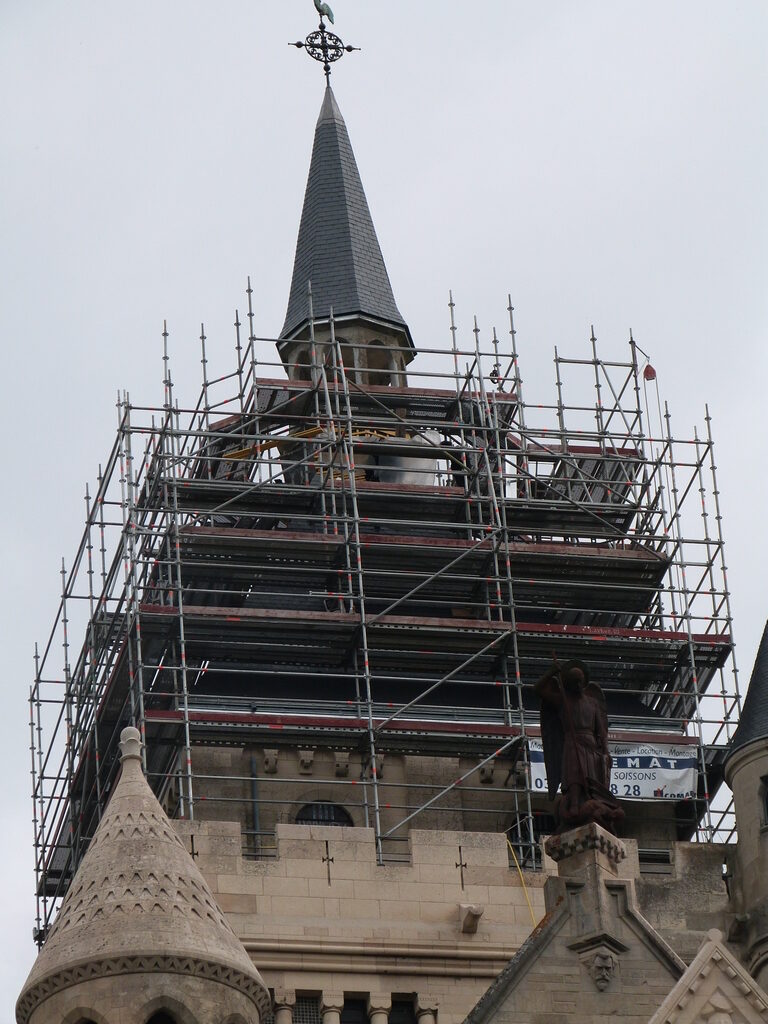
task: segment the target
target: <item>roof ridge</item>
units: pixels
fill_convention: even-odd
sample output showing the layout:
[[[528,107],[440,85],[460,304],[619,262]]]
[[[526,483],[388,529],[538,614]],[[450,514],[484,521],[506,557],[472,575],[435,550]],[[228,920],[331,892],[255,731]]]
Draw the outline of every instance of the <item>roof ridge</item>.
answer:
[[[755,741],[768,738],[768,622],[766,622],[753,667],[738,725],[729,745],[727,760],[739,749]]]

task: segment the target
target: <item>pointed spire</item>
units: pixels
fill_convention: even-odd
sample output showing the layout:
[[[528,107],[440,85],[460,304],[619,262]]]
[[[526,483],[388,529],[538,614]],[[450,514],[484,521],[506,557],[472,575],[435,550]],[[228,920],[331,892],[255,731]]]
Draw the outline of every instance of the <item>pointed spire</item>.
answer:
[[[315,132],[314,145],[296,251],[293,276],[286,318],[280,337],[283,342],[298,337],[308,324],[308,288],[311,281],[315,321],[328,320],[332,308],[336,319],[356,318],[384,326],[405,335],[408,349],[414,349],[409,330],[396,304],[347,130],[332,89],[327,86]]]
[[[735,751],[754,741],[768,738],[768,622],[766,624],[756,657],[745,701],[738,726],[730,742],[728,757],[730,758]]]
[[[209,887],[150,788],[142,772],[140,733],[133,727],[121,732],[121,775],[86,854],[63,901],[51,931],[31,971],[17,1004],[17,1024],[26,1024],[43,1001],[52,1000],[35,1020],[61,1020],[57,1002],[73,986],[121,975],[124,990],[132,978],[145,999],[150,975],[163,991],[183,992],[188,978],[194,979],[196,995],[204,978],[212,996],[221,1003],[222,1013],[247,1006],[263,1020],[270,1007],[269,994],[249,955],[223,915]]]

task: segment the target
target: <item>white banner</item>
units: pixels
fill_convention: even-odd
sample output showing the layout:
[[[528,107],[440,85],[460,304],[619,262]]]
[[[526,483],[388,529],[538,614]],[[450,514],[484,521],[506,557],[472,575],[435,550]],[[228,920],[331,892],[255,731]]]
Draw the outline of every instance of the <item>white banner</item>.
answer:
[[[664,743],[648,743],[610,742],[608,747],[613,759],[611,779],[611,790],[617,798],[628,800],[676,800],[691,799],[696,796],[697,776],[696,745],[676,745]],[[547,792],[547,785],[543,751],[541,740],[537,738],[528,738],[531,769],[531,783],[534,791]]]

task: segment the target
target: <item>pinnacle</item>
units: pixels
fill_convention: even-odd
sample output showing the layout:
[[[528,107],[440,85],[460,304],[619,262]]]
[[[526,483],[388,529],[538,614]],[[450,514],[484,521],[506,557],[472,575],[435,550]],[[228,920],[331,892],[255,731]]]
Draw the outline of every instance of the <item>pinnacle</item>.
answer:
[[[332,89],[327,85],[317,123],[295,257],[294,268],[286,319],[280,336],[283,341],[297,336],[309,321],[308,291],[311,283],[314,315],[317,320],[328,320],[332,308],[336,318],[360,316],[394,328],[411,336],[396,303],[346,126]]]

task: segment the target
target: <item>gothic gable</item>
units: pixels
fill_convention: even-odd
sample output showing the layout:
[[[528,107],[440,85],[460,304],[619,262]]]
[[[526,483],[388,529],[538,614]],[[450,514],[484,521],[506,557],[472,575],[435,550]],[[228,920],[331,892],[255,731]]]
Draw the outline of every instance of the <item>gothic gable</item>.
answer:
[[[696,957],[648,1023],[653,1024],[764,1024],[768,1021],[768,996],[753,979],[723,943],[721,933],[713,929]]]
[[[547,915],[468,1016],[465,1024],[538,1024],[555,1021],[570,1024],[606,1024],[620,1019],[627,1024],[645,1024],[686,970],[684,963],[637,910],[633,881],[617,876],[617,866],[625,852],[621,842],[596,825],[587,825],[548,842],[547,851],[560,857],[560,877],[548,879],[545,889]]]

